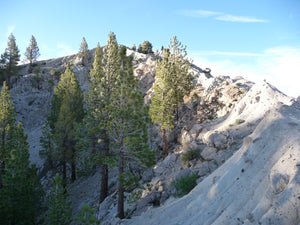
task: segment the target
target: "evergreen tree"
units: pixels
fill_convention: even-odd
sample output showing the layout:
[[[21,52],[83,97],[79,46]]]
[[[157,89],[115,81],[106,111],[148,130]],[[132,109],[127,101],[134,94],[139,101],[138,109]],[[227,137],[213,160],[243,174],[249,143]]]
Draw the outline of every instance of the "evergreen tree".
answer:
[[[17,75],[19,69],[17,66],[17,65],[20,60],[19,50],[16,44],[16,42],[15,38],[13,34],[10,34],[8,41],[7,48],[6,48],[4,53],[1,56],[2,72],[4,75],[3,79],[7,80],[8,89],[12,88],[11,87],[11,83],[10,82],[11,76],[16,75]]]
[[[112,93],[118,89],[119,71],[120,65],[120,61],[118,53],[118,45],[115,34],[112,31],[108,36],[108,40],[107,45],[102,58],[102,53],[100,47],[97,48],[93,65],[93,69],[91,71],[91,87],[89,91],[89,95],[87,97],[87,102],[89,109],[89,116],[90,124],[93,124],[91,131],[95,133],[92,135],[96,138],[101,139],[103,143],[103,147],[98,151],[101,151],[101,158],[104,158],[108,156],[110,151],[110,140],[107,129],[107,123],[110,119],[112,111],[109,106],[112,99]],[[101,182],[100,199],[100,203],[104,201],[108,194],[108,166],[103,160],[99,160],[101,163]]]
[[[71,206],[71,202],[67,201],[65,192],[66,193],[65,189],[62,184],[62,180],[60,176],[56,173],[55,179],[52,185],[52,190],[47,202],[47,212],[45,218],[45,224],[48,225],[68,225],[72,222],[71,218],[72,214]]]
[[[37,43],[35,38],[32,34],[31,38],[30,43],[26,50],[25,55],[27,60],[29,60],[29,68],[28,72],[31,73],[32,73],[32,65],[37,59],[40,55],[38,45],[37,47]]]
[[[169,57],[169,61],[171,64],[171,81],[172,87],[171,87],[174,91],[173,93],[175,94],[174,99],[175,108],[176,112],[176,121],[178,121],[178,107],[183,103],[183,99],[185,95],[189,95],[191,91],[194,87],[193,78],[192,74],[189,71],[191,67],[190,63],[187,58],[186,46],[184,46],[178,41],[176,36],[175,36],[170,40],[169,49],[170,52]]]
[[[86,41],[85,37],[83,37],[82,40],[78,55],[82,60],[82,65],[84,66],[86,61],[90,60],[89,59],[89,54],[88,45]]]
[[[130,169],[133,164],[147,167],[153,165],[155,161],[155,153],[149,150],[148,141],[147,125],[149,121],[148,112],[147,108],[144,104],[144,100],[142,94],[138,89],[138,80],[133,76],[132,61],[132,57],[126,57],[126,47],[122,47],[120,53],[121,64],[120,75],[119,88],[111,94],[113,97],[110,104],[111,111],[111,115],[108,127],[109,134],[111,138],[114,152],[117,157],[119,175],[118,184],[118,217],[122,219],[124,216],[124,190],[133,184],[132,183],[134,175]]]
[[[51,111],[48,120],[50,131],[49,137],[53,137],[56,148],[53,151],[53,154],[49,151],[53,149],[48,148],[49,152],[45,154],[49,155],[47,157],[53,160],[57,160],[61,162],[63,169],[63,184],[65,188],[67,175],[66,168],[68,162],[71,166],[71,179],[73,182],[76,178],[76,161],[75,163],[76,155],[75,148],[76,144],[75,129],[76,124],[81,123],[84,116],[83,101],[83,95],[80,88],[79,83],[74,73],[68,64],[65,73],[61,74],[61,79],[57,86],[54,90],[54,95],[53,99],[51,103]],[[42,139],[41,142],[43,145],[43,142],[47,143],[47,139]],[[48,138],[47,136],[44,138]]]
[[[134,51],[136,51],[136,45],[134,43],[131,49]]]
[[[12,131],[11,127],[13,127],[15,123],[15,117],[14,108],[11,102],[11,97],[7,85],[6,87],[6,82],[3,82],[3,87],[1,91],[0,102],[0,132],[1,137],[0,148],[0,189],[3,185],[2,177],[5,173],[6,163],[10,156],[10,151],[12,148],[12,141],[13,143],[12,135]]]
[[[143,43],[139,45],[138,50],[138,52],[146,54],[151,54],[153,53],[152,48],[152,44],[148,41],[144,41]]]
[[[40,204],[42,195],[42,190],[41,185],[38,180],[36,174],[37,171],[34,165],[30,166],[29,163],[29,147],[26,140],[27,138],[20,123],[16,127],[15,122],[15,118],[14,109],[11,103],[9,91],[5,83],[4,84],[1,92],[0,103],[0,108],[1,140],[1,177],[0,200],[0,224],[34,224]]]
[[[170,87],[172,86],[171,81],[172,83],[171,76],[171,66],[169,62],[169,51],[165,48],[163,52],[162,60],[158,60],[156,63],[156,81],[153,88],[156,95],[152,97],[151,102],[149,113],[150,113],[152,122],[157,123],[160,125],[162,133],[163,145],[163,152],[166,157],[168,153],[167,144],[167,137],[166,132],[174,127],[173,120],[174,122],[174,111],[175,107],[174,102],[174,90]]]
[[[51,130],[49,123],[49,121],[47,120],[44,126],[42,131],[42,135],[40,139],[40,143],[42,147],[42,149],[39,153],[40,157],[46,159],[46,161],[49,165],[51,170],[52,169],[54,168],[55,157],[54,152],[55,148],[54,143],[54,136]]]
[[[163,151],[166,157],[168,153],[167,146],[167,130],[174,128],[175,118],[178,122],[178,108],[183,102],[184,96],[189,94],[194,87],[192,75],[189,72],[190,64],[186,57],[187,56],[186,49],[177,39],[176,35],[170,42],[169,49],[163,49],[163,56],[161,61],[157,61],[156,70],[156,81],[154,85],[155,96],[151,99],[150,112],[151,117],[152,121],[159,124],[161,128],[162,132],[163,144]]]
[[[87,204],[84,204],[80,213],[75,219],[75,220],[77,223],[77,225],[97,225],[101,224],[99,220],[94,216],[94,210],[90,208],[91,207]]]

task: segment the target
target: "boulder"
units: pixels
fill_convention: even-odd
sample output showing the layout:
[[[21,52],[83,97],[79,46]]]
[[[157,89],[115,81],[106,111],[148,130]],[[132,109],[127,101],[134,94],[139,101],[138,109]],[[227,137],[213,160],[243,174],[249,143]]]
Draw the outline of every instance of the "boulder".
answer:
[[[202,131],[203,127],[202,126],[198,124],[194,124],[194,125],[190,131],[190,134],[192,138],[196,139],[201,131]]]
[[[208,145],[211,147],[213,147],[219,150],[221,149],[225,149],[227,146],[227,137],[222,133],[216,132],[212,134],[211,134],[208,139]]]
[[[151,181],[154,176],[154,173],[152,169],[148,169],[150,170],[147,170],[143,173],[142,178],[143,182],[145,182],[146,183]]]
[[[181,136],[180,134],[179,137],[177,141],[179,142],[177,143],[181,143],[180,144],[185,146],[190,144],[193,140],[193,138],[189,132],[183,129],[181,132]]]
[[[217,155],[217,149],[212,147],[206,147],[202,150],[201,155],[201,157],[205,160],[209,161],[215,159]]]

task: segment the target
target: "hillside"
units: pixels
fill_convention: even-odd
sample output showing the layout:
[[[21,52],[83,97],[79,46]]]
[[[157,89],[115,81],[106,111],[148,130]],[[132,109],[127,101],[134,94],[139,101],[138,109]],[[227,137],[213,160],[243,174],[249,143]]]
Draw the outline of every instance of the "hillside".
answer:
[[[97,209],[97,216],[106,224],[294,224],[300,223],[300,173],[300,102],[287,96],[265,81],[259,82],[255,84],[240,77],[232,78],[225,76],[212,77],[210,69],[201,69],[194,65],[191,71],[194,76],[195,87],[190,96],[185,96],[185,103],[180,107],[178,124],[169,135],[169,155],[164,159],[161,154],[157,154],[158,163],[141,176],[140,185],[144,187],[127,193],[127,201],[125,207],[128,219],[121,221],[116,218],[117,196],[115,191],[117,180],[112,176],[109,182],[110,195],[101,205],[97,205],[99,197],[100,177],[99,170],[89,177],[82,177],[68,187],[69,197],[73,201],[74,216],[85,202]],[[70,62],[84,93],[89,89],[89,71],[92,65],[82,66],[76,55],[37,62],[36,68],[40,67],[40,74],[26,74],[27,66],[23,66],[22,76],[13,79],[11,92],[17,115],[17,119],[23,123],[30,147],[30,160],[40,168],[43,183],[46,188],[51,182],[52,174],[43,169],[43,162],[39,156],[40,145],[39,141],[46,118],[49,111],[54,87],[59,81],[50,74],[51,70],[64,72],[66,65]],[[152,85],[155,81],[155,61],[160,55],[147,55],[128,50],[126,54],[134,56],[134,75],[139,78],[139,86],[144,95],[145,104],[149,104],[153,93]],[[197,185],[188,195],[181,198],[174,197],[178,194],[171,182],[194,173],[198,174]],[[154,126],[149,129],[151,149],[159,149],[162,142],[158,127]],[[183,162],[183,155],[194,150],[198,150],[199,156]],[[134,201],[129,201],[132,194],[136,194]],[[117,172],[112,169],[111,174]]]

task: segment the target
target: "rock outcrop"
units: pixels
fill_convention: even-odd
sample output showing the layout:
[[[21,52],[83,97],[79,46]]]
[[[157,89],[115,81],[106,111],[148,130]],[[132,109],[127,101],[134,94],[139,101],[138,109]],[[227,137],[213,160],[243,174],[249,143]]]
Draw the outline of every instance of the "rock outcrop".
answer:
[[[105,224],[280,224],[299,224],[300,218],[300,101],[286,96],[264,80],[255,84],[240,77],[232,78],[225,76],[212,77],[210,68],[204,70],[194,65],[190,71],[194,76],[195,87],[191,94],[184,99],[184,104],[180,106],[177,123],[174,130],[168,134],[169,143],[169,155],[164,159],[158,150],[157,165],[143,173],[140,178],[140,187],[126,194],[125,208],[127,217],[132,219],[121,220],[117,219],[116,171],[112,170],[110,180],[110,196],[98,207],[100,172],[96,171],[91,177],[79,179],[68,187],[69,197],[73,202],[74,215],[78,213],[83,203],[88,203],[98,210],[98,218]],[[21,72],[22,76],[13,79],[11,92],[17,115],[17,120],[23,122],[30,146],[30,160],[42,169],[43,163],[39,156],[40,145],[39,141],[42,134],[42,128],[49,112],[54,86],[58,84],[58,79],[50,73],[51,70],[64,72],[66,65],[70,63],[85,93],[89,87],[89,71],[92,63],[82,66],[76,55],[37,62],[36,68],[40,67],[40,73],[26,74],[27,69],[26,64]],[[139,80],[139,86],[144,95],[145,104],[149,104],[154,93],[152,88],[155,81],[155,62],[160,54],[146,55],[128,49],[127,54],[133,57],[134,74]],[[187,196],[176,198],[177,191],[172,182],[192,174],[198,174],[197,185]],[[150,147],[156,150],[161,148],[162,142],[159,127],[154,125],[149,128]],[[46,175],[42,180],[45,184],[50,184]],[[91,50],[92,56],[95,50]]]

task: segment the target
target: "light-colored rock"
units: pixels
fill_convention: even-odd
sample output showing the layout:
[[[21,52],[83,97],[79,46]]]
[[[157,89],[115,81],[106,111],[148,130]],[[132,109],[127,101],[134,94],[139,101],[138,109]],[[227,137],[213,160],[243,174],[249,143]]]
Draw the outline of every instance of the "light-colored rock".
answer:
[[[248,139],[240,149],[233,156],[196,186],[188,195],[160,208],[154,209],[139,217],[133,218],[129,224],[156,224],[159,220],[159,224],[187,224],[191,225],[202,224],[261,224],[265,225],[276,224],[298,224],[300,221],[299,217],[300,213],[299,200],[300,194],[300,170],[297,164],[300,157],[300,106],[298,102],[291,106],[283,105],[277,109],[275,108],[265,115]]]
[[[202,126],[198,124],[194,124],[194,125],[190,131],[190,134],[192,138],[196,139],[201,131],[202,131],[203,127]]]
[[[179,141],[177,142],[184,146],[188,146],[193,140],[193,138],[191,134],[189,132],[184,129],[181,132],[181,134],[178,139],[177,141]]]
[[[202,150],[201,155],[201,157],[205,160],[209,161],[215,159],[217,155],[217,149],[212,147],[206,147]]]
[[[208,139],[208,145],[211,147],[213,147],[217,149],[225,149],[227,146],[227,137],[222,133],[216,132],[212,134],[211,134]]]

